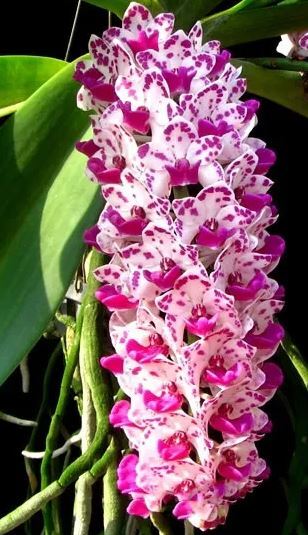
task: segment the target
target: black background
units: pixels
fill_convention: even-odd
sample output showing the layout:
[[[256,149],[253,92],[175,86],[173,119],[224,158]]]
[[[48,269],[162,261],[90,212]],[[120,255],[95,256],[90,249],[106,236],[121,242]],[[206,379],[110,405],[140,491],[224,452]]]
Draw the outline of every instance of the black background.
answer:
[[[303,117],[265,99],[260,99],[262,104],[259,113],[259,123],[252,135],[264,139],[276,152],[279,159],[269,175],[277,182],[272,191],[280,213],[280,220],[274,231],[284,236],[287,242],[287,251],[275,275],[286,288],[287,303],[280,319],[305,356],[307,345],[307,236],[307,161],[308,157],[307,136],[307,123]],[[226,527],[213,532],[218,535],[243,535],[257,533],[280,535],[287,507],[280,478],[286,473],[292,452],[294,440],[288,416],[282,408],[280,400],[276,398],[267,407],[274,420],[273,434],[260,443],[260,452],[268,458],[273,472],[272,477],[244,501],[233,506]],[[1,12],[0,29],[0,54],[29,54],[64,58],[77,3],[75,0],[53,0],[53,2],[30,2],[7,3],[5,14]],[[21,452],[29,438],[29,430],[18,428],[0,420],[1,444],[0,469],[0,514],[4,514],[25,499],[27,484]],[[30,355],[31,387],[30,394],[21,394],[20,377],[18,369],[0,390],[0,410],[27,418],[35,418],[41,397],[43,376],[49,354],[55,342],[42,340]],[[87,51],[87,43],[91,33],[100,34],[107,24],[107,17],[105,12],[93,6],[82,3],[69,59],[74,59]],[[276,38],[231,48],[234,57],[268,56],[275,55],[275,48],[280,39]],[[76,430],[75,409],[73,403],[70,408],[72,432]],[[54,377],[55,395],[61,374],[61,365]],[[33,535],[40,533],[40,520],[32,528]],[[23,528],[18,528],[13,533],[25,533]],[[51,394],[51,409],[55,400]],[[45,446],[42,440],[41,449]]]

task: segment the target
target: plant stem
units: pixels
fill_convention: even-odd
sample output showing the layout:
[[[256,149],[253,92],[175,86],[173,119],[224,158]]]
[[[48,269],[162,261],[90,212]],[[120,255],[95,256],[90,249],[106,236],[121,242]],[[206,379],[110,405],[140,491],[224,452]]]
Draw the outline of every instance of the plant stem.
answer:
[[[117,479],[117,457],[116,453],[118,449],[117,446],[117,442],[115,438],[113,439],[115,454],[109,465],[103,480],[103,494],[104,516],[104,535],[118,535],[122,532],[124,517],[123,499],[118,490],[116,485]]]
[[[235,58],[240,61],[242,59],[267,68],[273,69],[293,71],[302,72],[308,72],[308,62],[304,61],[289,59],[290,58],[270,57],[261,57],[259,58]]]
[[[159,535],[172,535],[172,532],[167,520],[163,513],[152,513],[151,516],[151,520],[153,524],[157,529],[159,533]]]
[[[52,483],[47,487],[30,498],[25,502],[0,520],[0,535],[3,535],[11,531],[30,518],[37,512],[40,510],[51,500],[62,494],[70,484],[74,483],[80,474],[71,470],[70,473],[70,478],[66,477],[66,485],[62,486],[59,482],[59,480]],[[106,470],[114,454],[113,447],[114,446],[110,445],[101,459],[94,464],[88,473],[92,484],[94,483],[96,479],[102,476]]]
[[[136,535],[139,530],[139,526],[138,517],[130,515],[127,521],[125,531],[125,535]]]
[[[185,530],[185,535],[194,535],[194,527],[190,522],[186,521],[184,522]]]
[[[59,398],[46,440],[46,452],[42,462],[41,471],[41,485],[43,490],[50,482],[50,466],[53,450],[55,449],[61,423],[69,397],[71,385],[78,358],[81,335],[82,334],[86,348],[85,371],[89,384],[97,418],[97,427],[94,439],[88,450],[74,462],[65,469],[59,480],[61,486],[65,486],[75,472],[78,477],[90,467],[95,456],[102,450],[104,441],[107,435],[109,427],[108,414],[112,399],[108,391],[109,383],[107,375],[101,372],[98,361],[101,342],[98,334],[101,328],[99,324],[101,317],[101,306],[93,295],[99,284],[91,272],[102,263],[102,256],[95,250],[91,254],[90,267],[90,274],[88,281],[87,290],[77,318],[76,330],[72,346],[69,353],[61,385]],[[46,535],[52,533],[53,527],[51,511],[51,507],[47,505],[44,516]]]
[[[74,317],[70,315],[64,314],[59,313],[61,312],[56,312],[55,316],[58,321],[67,327],[71,327],[71,328],[75,329],[76,325],[76,321]]]
[[[41,471],[41,477],[42,479],[41,486],[43,490],[50,482],[50,464],[52,453],[56,446],[57,440],[60,430],[60,425],[63,418],[69,397],[72,378],[77,362],[79,349],[81,328],[82,324],[83,311],[81,308],[78,318],[76,332],[73,345],[69,353],[60,388],[60,393],[56,408],[52,418],[49,430],[46,439],[45,455],[42,462]]]
[[[108,375],[101,372],[98,359],[101,342],[99,335],[101,328],[101,315],[102,307],[95,299],[94,292],[99,283],[94,278],[91,272],[88,282],[87,292],[77,319],[76,333],[72,348],[69,353],[68,359],[60,389],[60,396],[52,422],[51,429],[48,434],[51,439],[48,443],[49,449],[49,464],[53,449],[49,446],[53,444],[54,437],[58,436],[61,420],[67,403],[72,377],[77,360],[82,326],[85,346],[87,348],[85,363],[86,374],[96,414],[97,425],[94,438],[87,451],[67,467],[56,482],[50,484],[15,510],[0,520],[0,535],[10,531],[22,523],[48,504],[48,502],[60,494],[84,473],[89,470],[89,478],[93,482],[104,473],[115,454],[115,445],[107,449],[103,457],[94,462],[101,454],[109,429],[109,409],[112,403],[112,397]],[[101,255],[95,251],[91,254],[90,272],[101,264]],[[47,462],[48,472],[44,473],[44,484],[49,479],[50,467]]]
[[[80,356],[79,361],[82,390],[82,414],[81,437],[81,450],[84,454],[93,439],[95,431],[95,413],[92,401],[91,392],[88,383],[85,370],[85,364],[87,348],[84,343],[83,328],[82,330],[80,348]],[[92,493],[89,472],[80,476],[76,484],[76,490],[74,506],[74,524],[73,535],[87,535],[90,526],[92,506]]]
[[[76,331],[73,344],[68,356],[61,384],[59,397],[55,411],[52,417],[50,427],[46,439],[45,454],[42,461],[41,468],[41,488],[42,490],[48,486],[52,478],[51,467],[52,454],[56,447],[60,430],[60,426],[64,415],[69,398],[71,384],[75,368],[77,364],[79,350],[80,338],[83,314],[83,310],[81,307],[77,320]],[[44,511],[43,510],[44,523],[46,535],[52,534],[54,530],[51,507],[48,503]]]
[[[61,342],[59,342],[53,351],[49,358],[43,382],[43,387],[42,400],[36,418],[37,426],[33,429],[28,443],[25,449],[32,452],[35,448],[36,441],[42,425],[42,421],[44,416],[47,411],[49,404],[49,399],[51,390],[51,385],[53,377],[53,372],[58,359],[62,353],[61,348]],[[37,473],[33,466],[33,460],[29,458],[24,457],[25,467],[29,482],[30,487],[28,491],[28,496],[33,495],[37,488],[38,482]],[[32,534],[32,527],[30,521],[26,528],[28,533]]]
[[[92,299],[94,300],[86,305],[84,315],[84,322],[82,332],[82,341],[84,340],[86,349],[85,368],[86,376],[89,383],[96,415],[97,427],[97,432],[103,432],[106,437],[109,428],[109,414],[110,408],[113,403],[111,388],[111,383],[107,374],[100,369],[98,357],[103,349],[103,342],[98,334],[102,331],[103,319],[103,309],[96,299]],[[104,522],[106,535],[118,535],[121,530],[121,526],[123,518],[123,511],[122,500],[116,488],[116,451],[118,450],[116,437],[113,441],[114,458],[110,462],[104,481]],[[102,263],[102,257],[94,250],[92,254],[90,269],[96,267]],[[100,284],[95,281],[96,288]]]
[[[85,372],[91,392],[92,399],[96,414],[96,431],[92,443],[86,452],[65,469],[59,479],[61,485],[66,486],[77,473],[77,478],[91,467],[95,458],[101,455],[109,429],[109,409],[112,404],[112,396],[110,390],[110,384],[108,376],[100,369],[99,362],[99,358],[102,342],[100,335],[102,328],[102,307],[93,294],[99,285],[91,272],[102,263],[102,257],[97,251],[93,251],[91,254],[90,269],[90,274],[88,278],[87,291],[84,301],[82,305],[83,311],[83,319],[82,334],[85,346],[87,348],[85,362]]]
[[[43,508],[50,500],[60,495],[65,489],[61,487],[57,481],[54,482],[43,490],[33,496],[21,505],[0,520],[0,535],[7,533],[15,528],[24,522],[29,518],[36,512]]]
[[[121,400],[125,400],[127,397],[125,393],[124,394],[123,390],[119,389],[115,396],[114,397],[114,402],[121,401]]]

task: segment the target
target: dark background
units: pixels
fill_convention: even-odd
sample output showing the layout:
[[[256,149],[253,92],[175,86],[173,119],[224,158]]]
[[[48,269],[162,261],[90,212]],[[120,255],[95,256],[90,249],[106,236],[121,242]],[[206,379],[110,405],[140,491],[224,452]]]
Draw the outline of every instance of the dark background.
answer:
[[[308,212],[307,199],[307,123],[303,117],[265,99],[260,99],[259,123],[251,135],[264,139],[276,152],[279,159],[269,175],[277,182],[272,191],[280,213],[280,220],[274,231],[284,236],[287,242],[287,251],[275,275],[286,288],[287,305],[279,318],[305,356],[307,345],[306,335],[307,325],[306,303],[307,299],[307,228],[306,217]],[[268,406],[268,411],[274,421],[273,433],[259,444],[260,453],[270,460],[273,476],[244,501],[232,507],[226,527],[214,531],[216,535],[280,534],[287,509],[287,505],[281,479],[286,474],[292,453],[294,440],[289,417],[277,396]],[[2,14],[0,22],[0,54],[28,54],[64,58],[76,7],[77,0],[55,0],[49,3],[31,1],[6,4],[6,17]],[[0,420],[1,446],[0,466],[1,484],[0,515],[5,514],[26,498],[27,479],[21,454],[29,439],[30,431]],[[35,419],[41,398],[43,377],[50,352],[56,343],[52,340],[42,340],[30,354],[31,387],[30,394],[22,394],[18,369],[0,390],[0,410],[26,418]],[[69,59],[74,59],[87,51],[87,43],[91,33],[100,34],[107,25],[107,16],[104,11],[82,2]],[[270,56],[275,54],[275,49],[279,39],[274,39],[233,47],[231,51],[235,57]],[[54,390],[51,394],[50,409],[54,404],[62,369],[61,358],[54,377]],[[75,431],[78,425],[73,402],[71,406],[71,432]],[[40,533],[41,525],[38,517],[31,529],[33,535]],[[24,527],[13,531],[17,534],[25,533]],[[40,448],[44,450],[44,443],[42,438]]]

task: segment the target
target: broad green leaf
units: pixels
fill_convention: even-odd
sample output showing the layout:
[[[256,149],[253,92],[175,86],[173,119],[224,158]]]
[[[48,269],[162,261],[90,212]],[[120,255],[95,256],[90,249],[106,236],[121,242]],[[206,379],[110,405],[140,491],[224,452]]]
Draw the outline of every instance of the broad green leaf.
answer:
[[[201,19],[210,12],[214,10],[223,0],[194,0],[193,2],[190,0],[168,0],[164,2],[164,7],[163,11],[167,10],[173,12],[176,18],[175,21],[176,27],[188,30],[194,25],[196,21]]]
[[[105,9],[110,11],[115,14],[120,18],[122,18],[123,14],[127,8],[130,3],[130,0],[83,0],[86,2]],[[154,15],[161,12],[168,11],[166,4],[168,5],[168,2],[163,1],[162,3],[157,0],[144,0],[139,2],[147,7],[152,13]]]
[[[203,19],[204,37],[206,41],[213,39],[217,39],[221,41],[224,46],[228,46],[280,35],[286,33],[297,30],[302,30],[308,27],[308,2],[305,1],[294,4],[280,5],[243,10],[235,12],[231,9],[211,16]]]
[[[176,17],[176,26],[181,28],[188,29],[198,20],[202,18],[220,4],[224,0],[193,0],[193,2],[190,0],[140,0],[139,2],[148,8],[153,15],[163,12],[173,12]],[[84,0],[86,2],[108,10],[115,13],[120,19],[130,3],[130,0]]]
[[[45,82],[66,65],[66,62],[54,58],[30,56],[0,56],[0,117],[11,113],[20,107],[21,103],[25,100]]]
[[[308,99],[307,95],[304,91],[304,85],[302,75],[297,72],[293,72],[282,70],[274,70],[265,68],[246,61],[238,60],[233,60],[232,63],[236,66],[243,65],[243,75],[247,78],[248,84],[248,91],[262,97],[264,97],[305,116],[308,117]]]
[[[203,7],[202,12],[200,9],[200,18],[201,18],[205,15],[206,15],[212,11],[217,7],[224,1],[222,0],[204,0],[202,4],[200,1],[200,5],[203,4]]]
[[[307,413],[308,407],[308,394],[298,374],[297,365],[294,365],[293,354],[290,359],[289,349],[290,345],[293,353],[295,346],[287,337],[283,344],[284,351],[280,350],[280,364],[282,365],[285,377],[284,388],[287,398],[288,403],[292,410],[295,436],[295,449],[289,470],[287,485],[287,493],[289,506],[286,520],[282,535],[289,535],[296,532],[303,533],[301,529],[301,521],[302,517],[301,506],[301,493],[308,475],[308,457],[307,453],[308,425]],[[298,355],[299,350],[295,349]]]
[[[74,150],[74,144],[84,133],[88,125],[87,115],[78,110],[75,105],[77,85],[72,79],[73,66],[69,65],[48,81],[26,101],[22,108],[0,128],[0,193],[1,197],[0,214],[1,238],[0,269],[0,384],[9,375],[36,342],[60,303],[79,263],[83,250],[82,231],[94,222],[99,212],[100,201],[97,196],[97,188],[84,177],[85,158]]]

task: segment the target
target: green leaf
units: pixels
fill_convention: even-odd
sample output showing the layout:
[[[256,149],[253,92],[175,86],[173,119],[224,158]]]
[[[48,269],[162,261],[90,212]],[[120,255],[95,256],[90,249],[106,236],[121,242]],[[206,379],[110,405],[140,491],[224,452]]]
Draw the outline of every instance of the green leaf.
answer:
[[[234,8],[211,16],[203,19],[204,37],[205,41],[216,39],[220,40],[224,46],[228,46],[257,40],[280,35],[286,33],[297,30],[303,30],[308,27],[308,1],[292,4],[280,4],[273,6],[250,9],[234,12]]]
[[[128,0],[84,0],[85,2],[110,11],[115,14],[120,18],[122,18],[123,14],[131,2]],[[160,2],[157,0],[144,0],[139,2],[147,7],[152,13],[154,15],[161,12],[168,11],[168,2]]]
[[[295,451],[290,465],[287,483],[287,494],[289,506],[287,516],[282,535],[289,535],[297,530],[298,533],[303,533],[301,526],[302,513],[301,508],[301,493],[308,475],[308,457],[307,453],[308,431],[308,421],[307,417],[308,399],[308,394],[298,373],[298,366],[294,361],[293,353],[295,348],[297,353],[296,362],[298,358],[299,352],[287,336],[283,343],[283,349],[279,353],[279,361],[283,368],[285,379],[283,387],[286,394],[288,403],[292,409],[295,435]]]
[[[285,352],[286,353],[301,379],[306,389],[308,390],[308,363],[304,359],[296,346],[292,341],[289,336],[285,336],[285,337],[282,343],[282,346]]]
[[[203,11],[200,15],[200,17],[201,17],[212,11],[217,7],[224,1],[222,0],[207,0],[203,1]],[[201,6],[201,1],[200,4]]]
[[[198,20],[202,18],[220,4],[224,0],[194,0],[193,2],[190,0],[168,0],[164,2],[164,7],[163,11],[167,10],[173,12],[176,18],[175,23],[177,28],[181,28],[185,30],[189,30],[195,23]]]
[[[163,12],[173,12],[176,17],[176,26],[185,29],[189,29],[195,22],[203,17],[220,4],[224,0],[181,0],[183,1],[175,0],[140,0],[140,3],[147,7],[153,15]],[[122,18],[124,12],[130,3],[130,0],[83,0],[89,3],[108,10]]]
[[[0,384],[8,376],[37,341],[60,303],[80,261],[83,249],[82,231],[95,222],[101,202],[97,195],[97,188],[84,177],[85,158],[74,150],[74,144],[84,133],[88,125],[88,116],[75,107],[77,84],[72,80],[73,66],[69,65],[52,78],[27,100],[20,110],[5,123],[0,130],[0,153],[4,156],[0,163],[0,193],[1,197],[0,214],[1,237],[0,270]]]
[[[308,117],[308,97],[304,90],[304,85],[302,75],[297,72],[293,72],[282,70],[274,70],[265,68],[246,61],[238,60],[231,60],[236,67],[243,65],[243,75],[247,78],[248,84],[248,91],[262,97],[266,98],[305,116]]]
[[[0,117],[12,112],[19,108],[21,103],[25,100],[44,83],[67,64],[66,62],[54,58],[30,56],[0,56]]]

